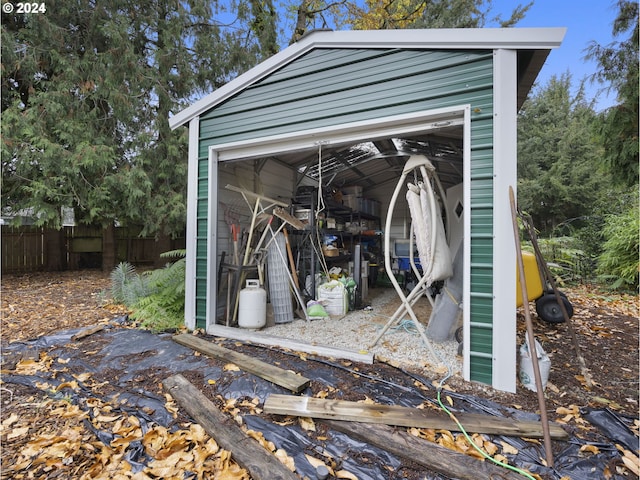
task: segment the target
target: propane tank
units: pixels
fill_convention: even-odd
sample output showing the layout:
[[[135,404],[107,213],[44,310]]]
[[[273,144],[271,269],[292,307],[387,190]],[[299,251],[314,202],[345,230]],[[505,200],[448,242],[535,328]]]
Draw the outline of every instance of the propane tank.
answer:
[[[263,328],[266,323],[266,291],[261,287],[258,279],[248,279],[246,282],[246,287],[240,291],[239,298],[238,326],[242,328],[257,329]]]

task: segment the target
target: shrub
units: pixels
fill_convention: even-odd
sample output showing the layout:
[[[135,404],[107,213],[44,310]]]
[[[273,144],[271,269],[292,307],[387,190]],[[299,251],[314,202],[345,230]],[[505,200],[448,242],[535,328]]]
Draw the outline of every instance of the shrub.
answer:
[[[569,236],[540,239],[538,241],[541,253],[554,277],[557,282],[561,284],[580,282],[590,275],[590,269],[585,266],[587,256],[581,247],[581,243],[577,238]]]
[[[613,289],[638,289],[639,275],[639,246],[640,217],[637,205],[634,205],[621,215],[611,215],[607,217],[603,231],[605,241],[602,254],[598,257],[598,270],[600,281],[607,284]]]

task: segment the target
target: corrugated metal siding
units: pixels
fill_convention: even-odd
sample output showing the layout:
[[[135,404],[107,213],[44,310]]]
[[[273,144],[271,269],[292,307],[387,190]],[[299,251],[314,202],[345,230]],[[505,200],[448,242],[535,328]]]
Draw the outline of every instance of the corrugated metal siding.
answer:
[[[269,136],[399,114],[468,103],[478,104],[478,108],[491,107],[492,52],[470,52],[395,50],[319,49],[311,52],[224,102],[201,117],[202,148],[212,145]],[[201,151],[200,156],[206,156],[206,152]]]
[[[200,158],[198,164],[197,183],[196,222],[196,239],[195,268],[196,283],[195,294],[195,306],[196,328],[202,328],[206,327],[206,293],[207,271],[207,241],[208,219],[208,163],[207,158],[204,159]]]
[[[433,51],[390,49],[315,49],[246,89],[200,117],[200,162],[206,165],[208,146],[282,134],[432,109],[469,104],[472,108],[471,146],[471,209],[471,330],[471,379],[491,384],[492,357],[493,169],[493,57],[492,51]],[[205,309],[196,308],[198,321],[205,318]],[[206,276],[197,278],[198,283],[206,282]],[[199,201],[206,201],[206,189]],[[197,262],[207,262],[199,254]],[[200,273],[207,268],[197,268]]]
[[[471,130],[471,163],[470,167],[471,197],[470,221],[471,225],[470,308],[470,379],[492,385],[493,317],[493,180],[494,176],[493,159],[493,105],[476,106],[472,103],[472,110],[477,113],[472,117]]]

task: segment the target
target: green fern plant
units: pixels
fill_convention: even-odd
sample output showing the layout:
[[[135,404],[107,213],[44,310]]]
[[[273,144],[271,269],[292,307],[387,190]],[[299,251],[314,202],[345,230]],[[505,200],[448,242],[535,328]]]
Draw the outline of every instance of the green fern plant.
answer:
[[[169,258],[182,257],[172,263],[167,264],[164,268],[154,270],[144,274],[144,284],[147,290],[147,294],[131,305],[132,311],[131,318],[140,321],[143,328],[147,328],[153,331],[160,331],[180,327],[184,322],[185,290],[185,278],[186,262],[184,250],[175,250],[162,254],[162,257]]]
[[[113,300],[117,303],[128,305],[127,300],[131,296],[128,291],[130,288],[131,284],[138,275],[135,270],[135,267],[127,262],[120,262],[110,274],[111,284],[111,293]]]

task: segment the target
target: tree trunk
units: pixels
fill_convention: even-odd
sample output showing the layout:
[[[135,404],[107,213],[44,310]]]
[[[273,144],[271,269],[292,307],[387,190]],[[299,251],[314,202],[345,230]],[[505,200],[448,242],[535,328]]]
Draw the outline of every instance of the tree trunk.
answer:
[[[112,271],[116,265],[116,236],[115,234],[116,230],[114,224],[110,223],[103,231],[102,252],[102,270],[106,272]]]

